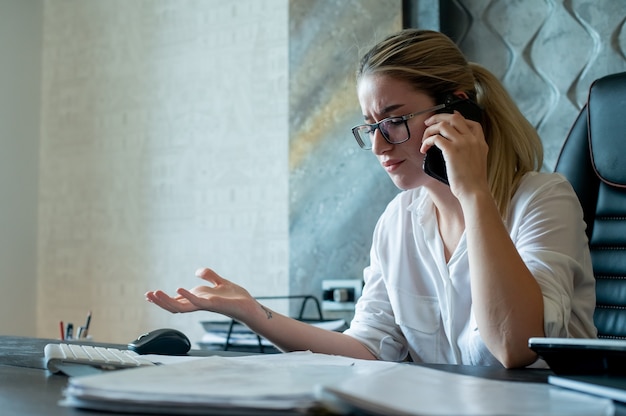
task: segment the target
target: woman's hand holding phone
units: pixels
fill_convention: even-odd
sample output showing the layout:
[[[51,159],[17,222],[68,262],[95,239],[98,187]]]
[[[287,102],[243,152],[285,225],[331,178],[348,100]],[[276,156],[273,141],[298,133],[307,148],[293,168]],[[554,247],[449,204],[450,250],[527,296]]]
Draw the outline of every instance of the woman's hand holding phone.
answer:
[[[483,111],[475,102],[469,99],[457,97],[451,93],[445,97],[444,103],[447,105],[442,109],[437,112],[453,114],[456,110],[465,118],[471,120],[476,121],[482,124],[483,118]],[[424,159],[423,169],[427,174],[440,181],[449,185],[445,161],[441,149],[435,145],[429,148]],[[424,137],[428,137],[425,132]]]
[[[422,150],[426,150],[426,155],[424,161],[424,171],[431,176],[453,187],[453,191],[456,195],[468,186],[482,186],[487,184],[487,174],[486,170],[488,149],[482,128],[482,112],[476,104],[469,100],[458,100],[445,108],[439,113],[432,116],[426,120]]]

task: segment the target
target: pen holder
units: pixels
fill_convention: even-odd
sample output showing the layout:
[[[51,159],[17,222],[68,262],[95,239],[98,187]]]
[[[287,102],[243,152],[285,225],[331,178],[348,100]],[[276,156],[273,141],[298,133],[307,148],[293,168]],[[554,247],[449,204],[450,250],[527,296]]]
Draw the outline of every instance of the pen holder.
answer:
[[[77,343],[84,342],[92,342],[94,341],[92,335],[88,335],[85,337],[79,337],[81,338],[75,337],[65,338],[61,341],[68,342],[73,342]]]

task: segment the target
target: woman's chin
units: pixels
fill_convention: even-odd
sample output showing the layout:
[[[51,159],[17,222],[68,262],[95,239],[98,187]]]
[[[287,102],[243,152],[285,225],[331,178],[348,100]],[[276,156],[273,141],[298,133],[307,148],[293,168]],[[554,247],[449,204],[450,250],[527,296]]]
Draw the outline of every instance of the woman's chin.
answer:
[[[402,190],[407,190],[419,187],[419,186],[423,185],[424,180],[420,178],[421,179],[412,178],[412,180],[406,180],[409,178],[403,177],[395,177],[391,176],[392,181],[396,187]]]

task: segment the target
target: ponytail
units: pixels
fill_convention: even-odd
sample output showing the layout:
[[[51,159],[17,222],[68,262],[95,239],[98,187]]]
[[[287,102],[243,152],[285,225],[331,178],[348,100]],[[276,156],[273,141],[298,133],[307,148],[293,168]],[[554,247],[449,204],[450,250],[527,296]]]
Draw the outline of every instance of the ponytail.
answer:
[[[477,102],[483,107],[485,116],[483,125],[486,141],[489,146],[488,163],[488,178],[492,194],[499,208],[501,214],[505,219],[509,203],[522,177],[530,171],[539,171],[543,163],[543,147],[535,128],[528,121],[521,112],[501,83],[494,75],[483,67],[475,63],[468,63],[475,77],[475,87],[477,95]]]

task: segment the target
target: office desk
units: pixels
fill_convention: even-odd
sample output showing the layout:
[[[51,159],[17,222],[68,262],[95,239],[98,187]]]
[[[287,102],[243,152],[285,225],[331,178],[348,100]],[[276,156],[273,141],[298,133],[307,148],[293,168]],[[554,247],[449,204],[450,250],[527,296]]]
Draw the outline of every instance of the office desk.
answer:
[[[63,375],[49,373],[45,366],[43,351],[47,343],[59,342],[59,340],[8,336],[0,336],[0,414],[5,415],[44,415],[48,416],[67,415],[104,415],[100,412],[78,410],[71,408],[62,407],[57,404],[67,383],[68,378]],[[190,355],[242,355],[239,353],[198,350],[191,350]],[[86,344],[120,348],[126,348],[126,345],[83,342]]]
[[[48,416],[69,415],[83,416],[90,415],[104,415],[100,412],[80,410],[58,406],[58,402],[67,383],[68,378],[62,375],[52,374],[45,369],[43,351],[46,344],[57,340],[9,336],[0,336],[0,408],[3,415],[44,415]],[[527,369],[504,370],[500,368],[469,366],[445,365],[424,365],[428,367],[463,374],[498,380],[546,383],[548,375],[552,374],[549,370]],[[191,350],[191,355],[241,355],[241,353],[200,350]],[[618,405],[616,415],[626,415],[626,406]],[[124,348],[124,345],[113,344],[92,343],[90,344]]]

